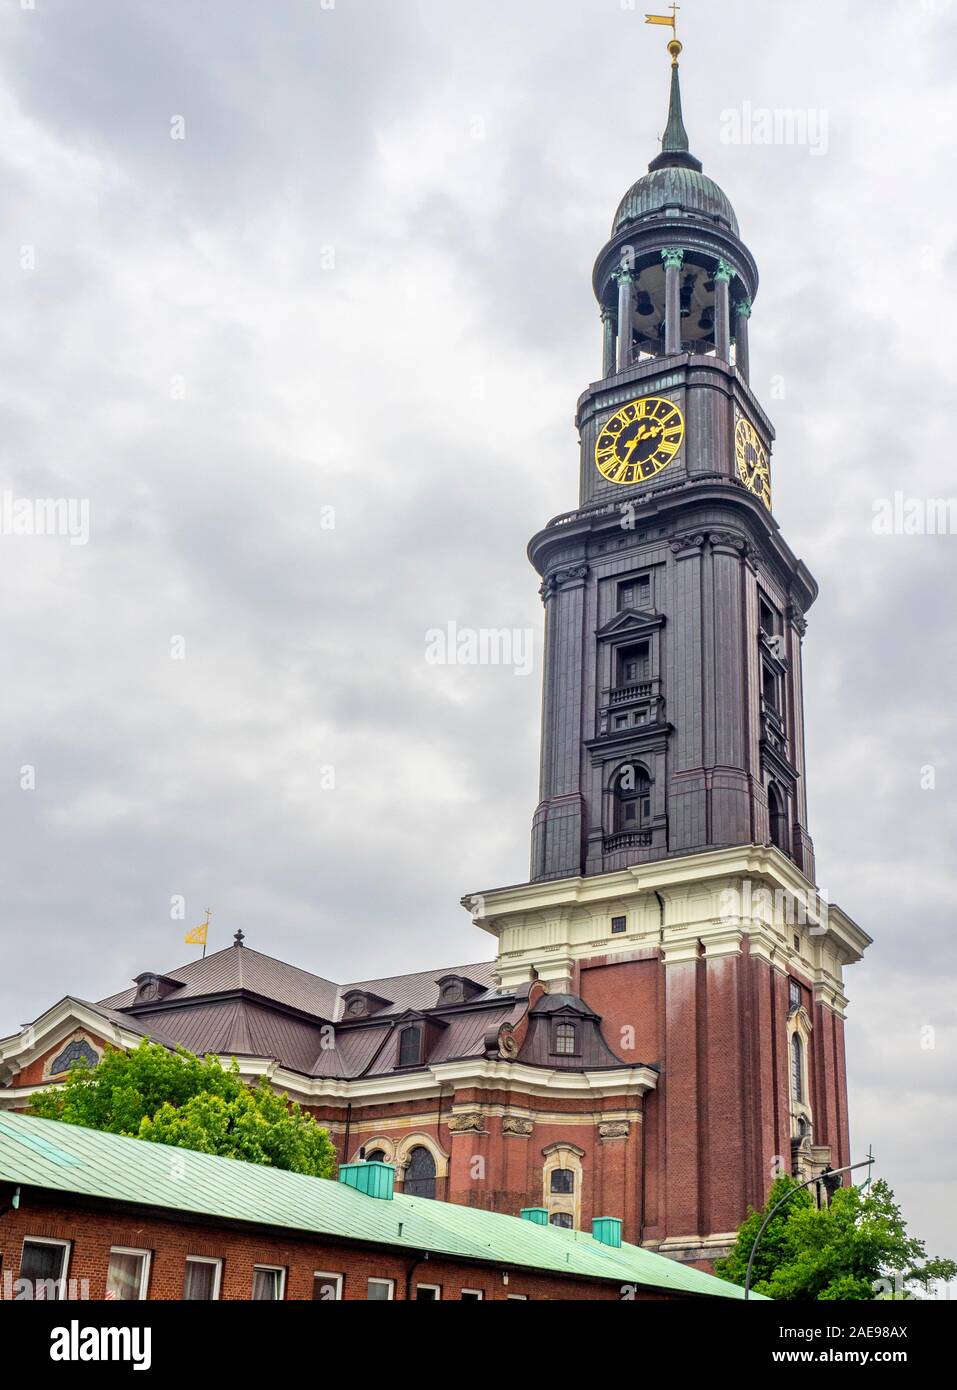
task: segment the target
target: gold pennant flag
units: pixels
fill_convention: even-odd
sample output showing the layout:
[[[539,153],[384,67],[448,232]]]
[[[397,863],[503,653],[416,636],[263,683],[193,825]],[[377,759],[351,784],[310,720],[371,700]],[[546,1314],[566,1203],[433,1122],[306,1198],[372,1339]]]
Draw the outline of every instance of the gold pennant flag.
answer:
[[[207,944],[208,922],[201,925],[186,935],[184,939],[185,944],[205,946]]]
[[[665,25],[672,28],[673,32],[676,32],[676,12],[669,16],[646,14],[646,23],[650,24]],[[673,10],[677,10],[678,6],[673,6]]]

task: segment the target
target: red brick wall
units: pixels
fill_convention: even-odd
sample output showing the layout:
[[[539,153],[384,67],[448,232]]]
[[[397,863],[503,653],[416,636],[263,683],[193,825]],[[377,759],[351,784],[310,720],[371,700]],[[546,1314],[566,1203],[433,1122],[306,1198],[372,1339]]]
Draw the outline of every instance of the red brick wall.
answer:
[[[72,1240],[68,1279],[88,1281],[88,1296],[96,1301],[104,1298],[110,1246],[124,1246],[153,1251],[148,1296],[151,1300],[176,1300],[182,1298],[186,1257],[193,1254],[223,1259],[221,1297],[225,1300],[248,1300],[251,1296],[252,1270],[256,1263],[286,1268],[286,1299],[311,1300],[314,1271],[344,1275],[343,1298],[364,1301],[369,1277],[395,1279],[395,1299],[405,1299],[408,1274],[413,1265],[413,1298],[415,1283],[442,1285],[442,1299],[457,1300],[463,1288],[481,1290],[487,1299],[505,1300],[509,1294],[524,1294],[530,1299],[620,1300],[621,1291],[618,1285],[581,1279],[564,1279],[534,1272],[509,1271],[506,1285],[500,1265],[479,1266],[444,1258],[421,1260],[417,1254],[365,1247],[349,1247],[277,1233],[255,1233],[151,1216],[131,1216],[104,1209],[66,1207],[27,1193],[19,1210],[0,1218],[0,1256],[3,1270],[17,1279],[23,1239],[32,1235]],[[668,1299],[675,1295],[638,1292],[640,1299]]]

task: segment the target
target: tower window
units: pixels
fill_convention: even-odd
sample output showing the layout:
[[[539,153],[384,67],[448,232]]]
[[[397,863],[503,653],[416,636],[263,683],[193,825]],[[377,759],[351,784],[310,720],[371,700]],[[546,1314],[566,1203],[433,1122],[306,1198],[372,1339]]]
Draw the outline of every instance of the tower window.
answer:
[[[801,988],[797,981],[790,977],[789,982],[789,1011],[793,1012],[801,1006]]]
[[[553,1032],[553,1043],[552,1050],[555,1055],[572,1056],[577,1054],[577,1030],[575,1024],[564,1022],[555,1024]]]
[[[792,1099],[797,1102],[804,1102],[804,1082],[803,1069],[804,1051],[802,1039],[798,1033],[793,1033],[791,1040],[791,1087]]]
[[[421,1057],[421,1029],[417,1027],[409,1027],[401,1030],[399,1044],[399,1066],[404,1067],[420,1065]]]
[[[650,644],[645,642],[620,651],[618,657],[618,688],[634,685],[650,680]]]
[[[619,586],[618,595],[618,611],[629,609],[646,609],[651,607],[651,585],[650,576],[643,576],[636,579],[627,581]]]
[[[762,596],[759,600],[760,623],[761,631],[771,638],[778,633],[778,622],[777,615],[769,603]]]
[[[549,1219],[550,1223],[562,1229],[574,1229],[574,1218],[571,1213],[563,1212],[553,1212]]]
[[[777,712],[779,710],[778,681],[776,676],[769,666],[762,664],[762,692],[765,704]]]
[[[404,1191],[407,1195],[434,1199],[436,1194],[436,1164],[432,1153],[421,1145],[411,1150],[405,1178]]]
[[[772,843],[784,853],[790,854],[787,811],[784,797],[776,784],[772,782],[768,789],[768,795],[770,834]]]
[[[616,830],[620,832],[639,829],[648,825],[651,819],[651,788],[649,776],[642,768],[630,766],[624,769],[619,777],[617,789],[617,799]]]
[[[575,1175],[573,1170],[566,1168],[552,1169],[550,1176],[550,1190],[552,1194],[570,1195],[574,1193],[575,1187]]]
[[[627,920],[625,916],[612,917],[611,928],[612,934],[622,934],[626,933],[627,927]]]

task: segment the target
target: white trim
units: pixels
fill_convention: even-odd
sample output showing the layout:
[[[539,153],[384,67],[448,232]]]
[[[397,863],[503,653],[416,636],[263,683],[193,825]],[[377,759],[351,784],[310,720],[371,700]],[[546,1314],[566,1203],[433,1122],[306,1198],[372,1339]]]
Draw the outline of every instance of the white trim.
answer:
[[[213,1290],[210,1300],[188,1300],[192,1301],[219,1301],[222,1281],[223,1261],[222,1257],[209,1257],[194,1255],[187,1255],[184,1267],[184,1294],[185,1290],[186,1275],[185,1266],[191,1263],[202,1264],[207,1264],[215,1266]]]
[[[22,1270],[24,1249],[27,1244],[36,1245],[47,1245],[60,1247],[63,1253],[61,1260],[61,1273],[54,1282],[58,1285],[57,1301],[63,1301],[65,1296],[73,1241],[69,1239],[24,1235],[20,1250],[20,1264],[17,1278],[22,1279],[29,1276],[23,1276]]]
[[[138,1296],[136,1301],[146,1301],[150,1274],[152,1251],[138,1248],[119,1246],[110,1246],[109,1256],[115,1254],[133,1255],[141,1258],[143,1262],[140,1280]],[[109,1263],[108,1261],[107,1280],[107,1287],[109,1282]]]
[[[483,1291],[469,1288],[462,1288],[460,1291],[460,1300],[464,1299],[480,1301],[484,1301],[485,1296]]]
[[[441,1296],[442,1286],[438,1284],[433,1284],[417,1283],[415,1287],[416,1296],[422,1290],[428,1290],[434,1292],[436,1296],[435,1300],[430,1301],[441,1301]]]
[[[388,1301],[394,1301],[395,1285],[395,1280],[381,1277],[371,1277],[367,1279],[367,1300],[370,1287],[374,1285],[383,1285],[388,1287]],[[369,1300],[372,1301],[386,1301],[384,1300]]]
[[[283,1266],[274,1266],[266,1264],[257,1263],[252,1266],[253,1272],[253,1286],[255,1283],[255,1272],[279,1273],[279,1292],[277,1301],[283,1301],[285,1297],[287,1269]]]
[[[335,1299],[313,1299],[313,1301],[341,1301],[343,1293],[343,1285],[344,1277],[342,1273],[334,1273],[322,1271],[314,1271],[313,1276],[313,1291],[315,1287],[315,1280],[320,1279],[334,1284],[336,1289]]]

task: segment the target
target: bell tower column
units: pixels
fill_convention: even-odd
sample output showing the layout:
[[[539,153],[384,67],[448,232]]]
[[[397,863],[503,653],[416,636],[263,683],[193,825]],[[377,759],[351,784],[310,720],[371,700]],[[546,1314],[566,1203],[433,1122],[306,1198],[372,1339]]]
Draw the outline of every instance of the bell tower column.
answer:
[[[715,338],[716,356],[720,361],[730,362],[730,308],[729,285],[735,270],[723,259],[719,261],[714,273],[715,289]]]
[[[615,374],[616,367],[616,357],[617,317],[614,309],[606,305],[601,312],[601,316],[603,335],[603,351],[602,375],[605,380]]]
[[[745,381],[749,381],[750,372],[749,349],[749,321],[752,309],[751,299],[745,298],[738,301],[736,305],[736,326],[735,331],[736,353],[736,366],[739,374]]]
[[[618,371],[624,370],[632,364],[632,327],[634,320],[634,277],[630,268],[624,267],[617,272],[619,296],[618,319]]]
[[[684,251],[679,248],[669,248],[661,251],[661,255],[665,268],[665,355],[678,354],[681,350],[681,329],[680,274],[684,259]]]

